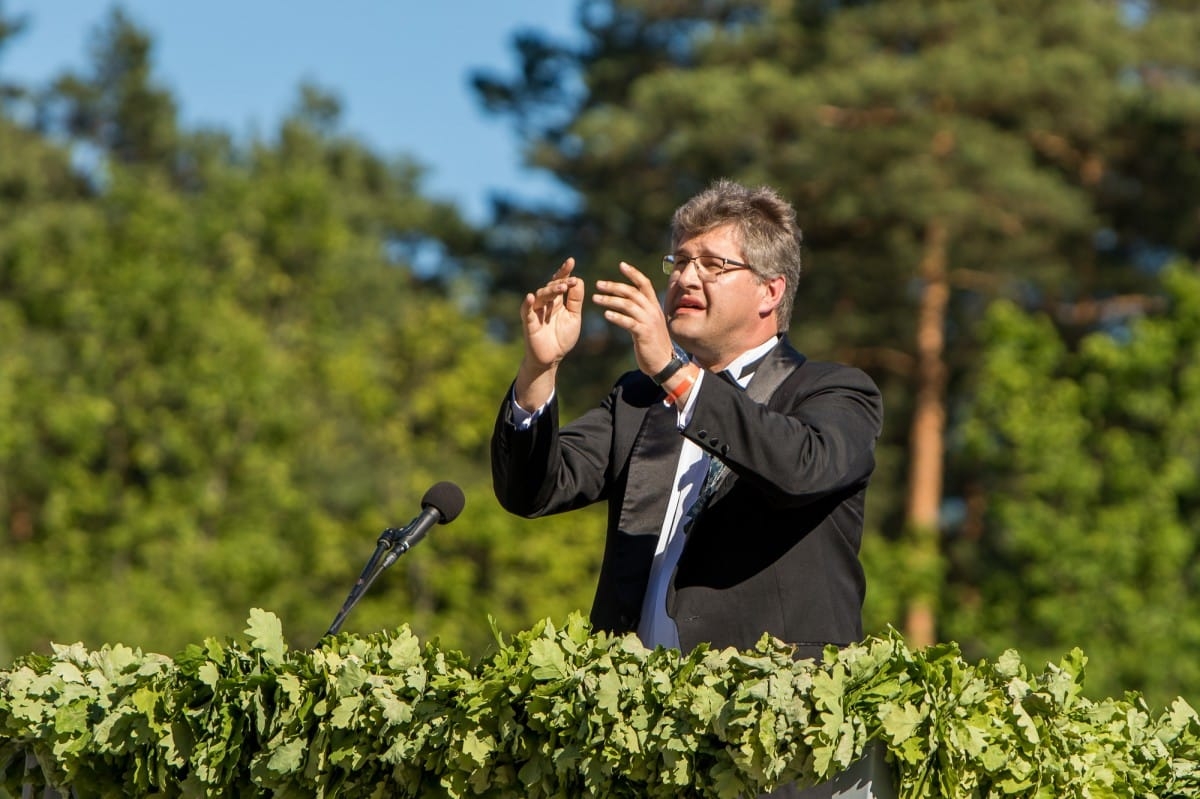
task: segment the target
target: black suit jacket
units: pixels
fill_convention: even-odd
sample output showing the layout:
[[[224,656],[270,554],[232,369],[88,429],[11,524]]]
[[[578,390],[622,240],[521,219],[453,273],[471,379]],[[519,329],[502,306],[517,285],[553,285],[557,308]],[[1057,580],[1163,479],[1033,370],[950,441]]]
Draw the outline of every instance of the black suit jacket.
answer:
[[[676,409],[663,405],[664,392],[640,371],[624,374],[601,404],[560,429],[556,401],[524,432],[512,426],[510,400],[503,402],[492,440],[493,481],[497,497],[505,509],[528,518],[557,513],[605,500],[609,507],[606,546],[591,617],[594,628],[624,632],[636,630],[684,436],[727,464],[730,472],[687,537],[666,601],[685,652],[702,642],[747,650],[766,632],[798,646],[800,657],[818,657],[825,643],[845,644],[862,639],[861,609],[866,586],[858,555],[862,534],[865,489],[874,466],[874,447],[883,419],[879,391],[866,373],[839,364],[809,362],[784,339],[768,354],[745,392],[709,373],[701,383],[688,427],[678,430]]]

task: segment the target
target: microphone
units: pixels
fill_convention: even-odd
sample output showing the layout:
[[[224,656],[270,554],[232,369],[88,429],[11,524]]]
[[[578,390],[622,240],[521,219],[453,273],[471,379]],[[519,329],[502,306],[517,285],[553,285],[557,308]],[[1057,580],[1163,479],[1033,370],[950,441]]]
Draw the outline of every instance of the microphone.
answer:
[[[336,635],[347,615],[378,576],[405,552],[421,540],[435,524],[446,524],[458,517],[465,505],[465,497],[460,487],[452,482],[443,481],[431,486],[422,499],[422,512],[401,530],[387,529],[381,534],[375,551],[324,637]]]
[[[465,497],[460,487],[452,482],[444,481],[436,484],[427,491],[421,501],[422,511],[410,524],[398,532],[395,539],[397,543],[386,559],[385,566],[423,539],[435,524],[447,524],[457,518],[465,506]]]

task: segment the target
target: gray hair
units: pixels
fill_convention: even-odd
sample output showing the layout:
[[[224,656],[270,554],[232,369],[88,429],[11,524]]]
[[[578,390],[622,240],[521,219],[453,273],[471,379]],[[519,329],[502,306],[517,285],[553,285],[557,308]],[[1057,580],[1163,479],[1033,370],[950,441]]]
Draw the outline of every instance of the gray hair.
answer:
[[[734,225],[744,257],[761,281],[783,275],[786,281],[784,293],[776,312],[779,332],[786,332],[790,324],[794,299],[801,270],[801,251],[802,233],[797,223],[795,209],[775,190],[766,186],[751,188],[726,179],[719,179],[676,210],[671,227],[672,249],[689,239],[726,225]]]

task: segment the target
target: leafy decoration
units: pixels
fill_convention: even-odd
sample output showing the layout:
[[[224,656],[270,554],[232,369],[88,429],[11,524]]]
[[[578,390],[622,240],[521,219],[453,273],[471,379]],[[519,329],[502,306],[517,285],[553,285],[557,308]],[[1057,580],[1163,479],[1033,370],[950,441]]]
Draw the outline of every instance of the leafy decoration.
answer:
[[[481,663],[418,641],[407,627],[363,637],[342,634],[314,650],[288,650],[276,615],[255,608],[245,631],[250,643],[206,641],[170,658],[115,645],[91,652],[78,644],[22,657],[0,675],[0,795],[44,782],[87,796],[303,796],[672,797],[680,795],[733,799],[794,781],[809,783],[829,779],[858,759],[873,740],[885,748],[901,797],[978,796],[1185,796],[1200,790],[1200,717],[1182,698],[1156,716],[1136,694],[1094,703],[1081,695],[1085,658],[1078,650],[1034,674],[1010,651],[991,663],[967,664],[954,644],[910,652],[896,633],[825,654],[824,663],[793,660],[790,647],[765,637],[753,651],[698,649],[690,653],[646,649],[634,638],[596,634],[575,614],[560,628],[546,620],[517,635]]]

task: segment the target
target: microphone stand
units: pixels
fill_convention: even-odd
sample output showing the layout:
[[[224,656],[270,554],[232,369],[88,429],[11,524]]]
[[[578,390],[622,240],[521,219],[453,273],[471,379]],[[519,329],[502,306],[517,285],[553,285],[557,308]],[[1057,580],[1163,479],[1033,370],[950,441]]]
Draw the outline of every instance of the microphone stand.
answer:
[[[321,640],[336,635],[349,613],[381,573],[394,562],[409,547],[404,547],[394,554],[390,552],[397,544],[403,541],[409,531],[407,527],[401,530],[387,527],[380,535],[376,548],[347,597],[342,607]]]
[[[421,513],[402,529],[387,528],[380,534],[375,551],[367,563],[338,614],[325,634],[317,644],[337,634],[345,618],[381,573],[424,537],[434,524],[443,524],[456,518],[463,508],[464,500],[461,489],[453,483],[445,482],[433,485],[423,498]]]

